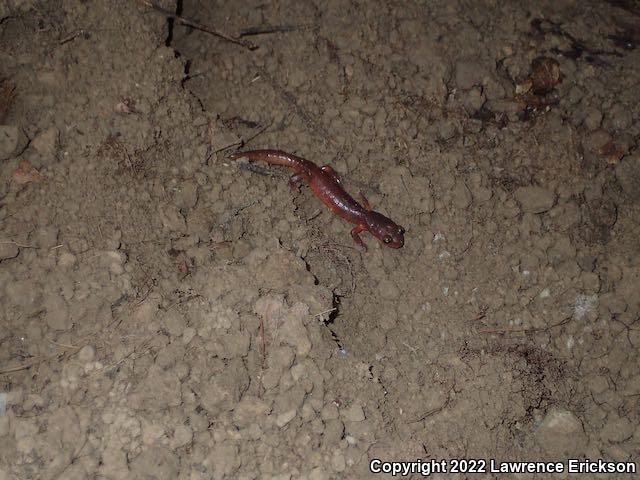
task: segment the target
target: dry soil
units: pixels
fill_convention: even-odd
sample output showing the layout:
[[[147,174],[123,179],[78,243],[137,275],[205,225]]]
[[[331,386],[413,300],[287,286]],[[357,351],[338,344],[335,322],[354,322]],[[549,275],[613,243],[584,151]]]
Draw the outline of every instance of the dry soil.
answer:
[[[278,27],[273,32],[242,37],[259,48],[253,50],[183,25],[137,1],[0,1],[0,447],[0,479],[298,479],[369,478],[370,459],[396,460],[470,458],[509,460],[638,460],[640,451],[640,148],[640,8],[633,1],[292,1],[162,1],[163,8],[233,35],[250,28]],[[307,189],[295,197],[287,188],[287,172],[229,161],[226,156],[240,148],[279,148],[336,168],[349,191],[365,193],[372,205],[407,228],[405,248],[392,251],[365,234],[366,253],[350,241],[350,225],[326,211]],[[562,74],[538,89],[534,59],[543,56]],[[463,474],[431,478],[465,479]]]

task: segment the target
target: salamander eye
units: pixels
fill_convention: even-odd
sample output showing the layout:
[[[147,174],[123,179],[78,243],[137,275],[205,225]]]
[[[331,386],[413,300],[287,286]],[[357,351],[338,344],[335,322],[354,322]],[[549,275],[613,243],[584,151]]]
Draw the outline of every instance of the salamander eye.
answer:
[[[386,236],[385,238],[384,236],[383,242],[387,244],[391,243],[392,239],[390,236]]]
[[[404,234],[405,233],[405,229],[403,227],[399,227],[399,232],[400,234]]]

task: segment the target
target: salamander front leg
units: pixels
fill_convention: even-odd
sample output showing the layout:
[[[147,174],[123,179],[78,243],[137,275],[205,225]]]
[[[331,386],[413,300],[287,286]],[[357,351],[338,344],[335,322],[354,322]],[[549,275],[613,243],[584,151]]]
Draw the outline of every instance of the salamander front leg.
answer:
[[[359,234],[365,230],[364,226],[358,225],[352,229],[351,234],[352,237],[355,242],[367,252],[367,248],[365,244],[362,240]]]
[[[336,183],[341,184],[341,182],[339,176],[335,170],[329,165],[322,165],[321,170],[329,175]]]
[[[310,179],[309,175],[302,173],[297,173],[291,176],[289,180],[289,184],[291,191],[295,194],[300,193],[300,188],[302,183],[306,182],[308,183]]]

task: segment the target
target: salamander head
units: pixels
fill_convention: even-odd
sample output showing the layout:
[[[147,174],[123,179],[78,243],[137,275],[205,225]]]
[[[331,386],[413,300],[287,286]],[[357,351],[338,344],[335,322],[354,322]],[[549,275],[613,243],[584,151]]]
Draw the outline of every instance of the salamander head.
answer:
[[[373,211],[369,211],[366,220],[368,231],[380,241],[389,247],[398,249],[404,246],[404,237],[405,229],[397,224],[387,217],[378,212]]]

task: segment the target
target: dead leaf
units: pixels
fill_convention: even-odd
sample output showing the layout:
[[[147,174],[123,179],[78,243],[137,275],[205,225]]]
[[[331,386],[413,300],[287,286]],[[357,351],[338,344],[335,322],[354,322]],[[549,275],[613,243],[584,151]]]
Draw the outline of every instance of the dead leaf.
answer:
[[[552,91],[554,87],[562,81],[563,77],[559,67],[559,63],[553,58],[541,56],[534,59],[531,64],[531,75],[520,83],[516,85],[516,95],[522,95],[530,92],[536,95],[543,95]]]
[[[615,165],[619,163],[619,162],[626,153],[625,149],[619,146],[611,140],[598,149],[598,154],[602,156],[606,157],[606,160],[609,165]]]
[[[516,89],[515,91],[516,95],[522,95],[527,93],[532,90],[531,89],[533,85],[533,80],[532,82],[531,78],[528,78],[516,85]]]
[[[559,67],[559,63],[555,59],[548,57],[538,57],[533,60],[531,65],[532,69],[531,79],[532,83],[532,92],[537,95],[549,93],[555,86],[561,82],[563,77]]]
[[[124,115],[138,113],[136,106],[136,101],[133,99],[127,98],[117,104],[115,108],[116,113]]]
[[[11,175],[12,180],[18,184],[22,185],[27,184],[33,182],[40,182],[43,178],[39,171],[33,167],[31,165],[27,160],[21,160],[18,166],[14,170]]]

